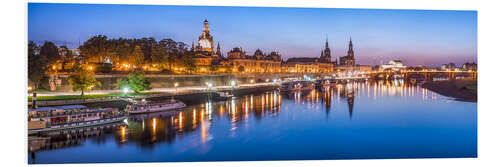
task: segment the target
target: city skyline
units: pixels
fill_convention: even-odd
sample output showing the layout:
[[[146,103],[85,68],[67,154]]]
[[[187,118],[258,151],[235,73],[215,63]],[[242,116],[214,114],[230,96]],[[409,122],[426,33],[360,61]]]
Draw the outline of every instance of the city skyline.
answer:
[[[372,9],[301,8],[241,7],[165,6],[133,5],[50,4],[29,3],[28,8],[28,39],[39,43],[45,41],[52,41],[59,45],[67,45],[71,48],[75,48],[89,37],[96,35],[105,35],[111,38],[132,38],[153,37],[157,40],[169,38],[189,44],[196,41],[201,31],[201,24],[206,17],[210,23],[214,42],[220,43],[224,57],[233,47],[242,47],[249,54],[253,53],[256,49],[260,49],[267,53],[274,51],[279,51],[285,60],[292,57],[319,57],[327,37],[332,51],[332,58],[335,60],[347,54],[349,38],[352,37],[358,64],[379,65],[394,59],[398,59],[411,66],[423,65],[436,67],[442,64],[452,62],[459,64],[467,62],[477,62],[477,12],[471,11],[392,10]],[[71,15],[63,14],[70,11]]]

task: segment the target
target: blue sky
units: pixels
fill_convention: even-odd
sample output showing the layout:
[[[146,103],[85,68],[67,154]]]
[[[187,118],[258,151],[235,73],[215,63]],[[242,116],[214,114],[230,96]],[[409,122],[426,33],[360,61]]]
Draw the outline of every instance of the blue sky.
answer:
[[[292,57],[318,57],[323,48],[327,35],[333,58],[346,55],[349,37],[353,40],[355,55],[358,64],[376,65],[394,59],[400,59],[406,64],[414,66],[419,65],[437,66],[444,63],[452,62],[459,64],[472,61],[477,62],[477,11],[408,10],[356,9],[314,8],[239,7],[178,6],[156,5],[130,5],[64,4],[28,3],[28,39],[41,43],[46,40],[55,42],[58,46],[65,44],[72,48],[77,48],[79,41],[83,42],[91,36],[101,34],[113,38],[132,38],[153,37],[158,40],[169,38],[189,44],[201,34],[202,22],[206,16],[210,24],[211,33],[215,41],[220,43],[224,54],[234,47],[242,47],[250,55],[258,48],[266,52],[279,51],[285,59]]]

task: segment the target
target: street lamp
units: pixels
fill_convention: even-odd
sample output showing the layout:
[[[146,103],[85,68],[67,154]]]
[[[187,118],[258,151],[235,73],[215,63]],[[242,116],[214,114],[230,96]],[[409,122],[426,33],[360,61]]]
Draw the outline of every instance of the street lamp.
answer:
[[[231,87],[232,85],[231,94],[233,94],[234,88],[236,85],[236,81],[234,80],[232,81],[231,82]]]
[[[273,79],[273,83],[276,84],[278,80],[277,79]]]
[[[123,87],[123,92],[126,97],[129,90],[128,86],[127,88],[126,86],[124,89]]]
[[[206,89],[210,90],[210,88],[214,85],[210,82],[208,82],[206,83],[208,88]]]
[[[236,85],[236,81],[232,80],[234,81],[231,81],[231,86],[234,88]]]
[[[177,88],[179,84],[177,81],[175,84],[174,82],[175,91],[175,95],[177,95],[178,88],[177,90]],[[173,97],[172,98],[173,100]]]

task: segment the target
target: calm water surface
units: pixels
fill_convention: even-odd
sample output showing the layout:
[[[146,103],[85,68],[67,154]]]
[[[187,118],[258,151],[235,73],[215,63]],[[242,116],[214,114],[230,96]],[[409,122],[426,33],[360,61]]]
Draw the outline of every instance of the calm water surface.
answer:
[[[84,163],[107,162],[151,162],[196,161],[271,160],[294,160],[392,158],[431,158],[454,157],[477,157],[477,103],[456,101],[414,85],[396,81],[363,82],[343,84],[316,90],[289,93],[271,92],[242,96],[228,101],[210,102],[191,106],[179,112],[167,112],[134,116],[127,119],[127,124],[121,123],[89,130],[61,135],[48,135],[45,139],[29,144],[28,159],[29,163]]]

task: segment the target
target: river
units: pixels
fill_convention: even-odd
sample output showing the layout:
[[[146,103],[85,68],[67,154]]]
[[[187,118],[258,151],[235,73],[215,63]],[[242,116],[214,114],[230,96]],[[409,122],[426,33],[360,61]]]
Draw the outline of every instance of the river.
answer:
[[[72,133],[45,136],[44,139],[28,145],[28,160],[29,164],[40,163],[87,163],[146,162],[211,161],[293,160],[357,159],[402,158],[438,158],[477,157],[477,103],[457,101],[412,84],[405,83],[400,79],[390,81],[376,81],[354,82],[308,91],[286,93],[275,91],[238,96],[231,100],[215,102],[206,102],[189,106],[182,111],[157,113],[133,116],[123,123]]]

